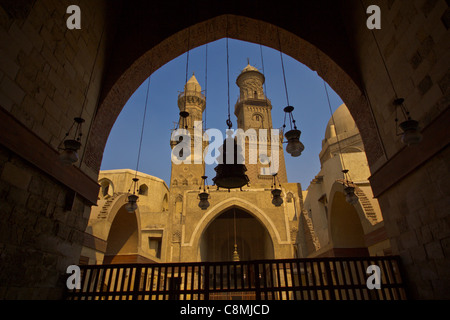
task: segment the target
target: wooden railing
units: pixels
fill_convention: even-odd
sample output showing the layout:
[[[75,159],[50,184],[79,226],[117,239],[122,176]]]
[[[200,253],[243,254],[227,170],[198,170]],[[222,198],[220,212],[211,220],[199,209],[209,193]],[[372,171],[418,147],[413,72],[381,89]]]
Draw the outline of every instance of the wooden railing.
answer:
[[[85,299],[106,300],[129,299],[146,300],[222,300],[231,299],[278,300],[402,300],[407,298],[405,286],[401,273],[400,260],[398,256],[387,256],[383,257],[355,257],[333,258],[294,259],[227,262],[172,263],[152,264],[81,265],[81,289],[67,290],[66,298],[72,300]],[[380,289],[368,289],[367,280],[372,273],[367,273],[367,267],[374,264],[380,268]]]

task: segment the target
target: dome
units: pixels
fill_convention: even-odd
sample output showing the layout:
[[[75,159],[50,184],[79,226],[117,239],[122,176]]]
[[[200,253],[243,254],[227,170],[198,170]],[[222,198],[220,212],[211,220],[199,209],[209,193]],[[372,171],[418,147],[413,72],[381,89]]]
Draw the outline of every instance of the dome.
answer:
[[[248,63],[248,65],[240,72],[242,73],[250,71],[254,71],[259,72],[259,71],[256,67],[252,66]]]
[[[338,135],[348,132],[353,131],[357,128],[354,120],[345,104],[343,104],[337,108],[333,115],[334,121],[334,127],[333,124],[333,120],[331,117],[327,125],[325,133],[325,139],[327,140],[333,137],[337,134]]]
[[[265,82],[265,78],[263,74],[255,67],[250,65],[250,63],[248,63],[248,65],[243,69],[239,75],[236,80],[236,83],[240,88],[243,84],[242,80],[253,78],[255,79],[259,79],[260,82],[263,83]]]
[[[185,86],[185,91],[190,91],[201,92],[201,87],[196,78],[194,74],[192,76],[187,82]]]

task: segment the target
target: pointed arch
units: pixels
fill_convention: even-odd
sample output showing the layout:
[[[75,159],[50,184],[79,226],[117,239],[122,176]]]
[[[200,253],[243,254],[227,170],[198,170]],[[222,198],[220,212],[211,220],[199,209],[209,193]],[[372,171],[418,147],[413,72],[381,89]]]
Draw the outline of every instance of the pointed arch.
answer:
[[[87,144],[85,162],[88,167],[96,171],[100,169],[101,160],[108,136],[117,117],[125,104],[138,87],[154,72],[165,64],[186,52],[185,42],[187,33],[195,36],[190,39],[190,45],[191,49],[225,37],[261,44],[279,50],[280,48],[278,38],[273,34],[278,34],[283,44],[283,52],[317,72],[333,89],[342,99],[349,109],[358,127],[365,145],[365,149],[370,151],[367,155],[369,164],[373,164],[385,154],[373,119],[371,110],[367,103],[359,74],[351,58],[344,53],[347,39],[340,34],[336,34],[336,28],[329,27],[322,36],[333,41],[318,40],[317,34],[307,37],[298,30],[285,29],[276,21],[268,22],[250,17],[240,11],[239,15],[220,13],[216,16],[210,17],[194,22],[190,21],[181,28],[165,36],[156,43],[146,38],[139,49],[132,50],[122,48],[122,55],[133,55],[120,59],[120,64],[113,65],[113,78],[107,80],[102,93],[97,114],[94,120],[91,133],[96,139],[90,139]],[[340,48],[329,48],[328,43],[339,43],[339,39],[343,39]],[[233,26],[229,32],[225,31],[226,22]]]
[[[282,240],[281,236],[274,223],[264,212],[255,205],[249,201],[235,197],[231,197],[215,205],[206,212],[197,224],[188,242],[184,242],[182,246],[191,246],[195,248],[198,248],[202,234],[213,220],[228,209],[235,207],[240,209],[253,216],[265,227],[269,234],[274,245],[290,244],[290,240]]]

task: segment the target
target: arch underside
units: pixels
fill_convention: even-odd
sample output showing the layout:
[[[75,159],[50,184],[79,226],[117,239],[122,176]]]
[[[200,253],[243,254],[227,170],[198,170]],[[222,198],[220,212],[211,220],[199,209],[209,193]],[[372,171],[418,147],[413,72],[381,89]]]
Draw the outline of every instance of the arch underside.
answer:
[[[99,171],[105,145],[111,129],[118,115],[135,90],[154,72],[168,62],[187,51],[189,37],[189,49],[226,37],[261,44],[279,50],[281,45],[281,51],[314,70],[326,81],[343,100],[355,120],[363,139],[369,163],[373,163],[383,155],[383,151],[377,132],[371,111],[364,96],[357,73],[354,69],[354,65],[346,60],[350,57],[343,58],[338,50],[344,51],[345,48],[327,48],[323,40],[317,38],[312,34],[302,34],[308,41],[301,37],[299,29],[294,32],[278,27],[284,23],[273,24],[241,15],[233,15],[227,14],[190,24],[188,29],[184,28],[169,35],[157,43],[152,43],[150,39],[133,39],[140,42],[139,48],[133,47],[133,57],[121,55],[117,65],[111,66],[110,76],[106,78],[98,109],[92,128],[84,159],[87,166],[96,172]],[[333,43],[337,43],[336,38],[342,37],[331,31],[319,36],[327,38],[334,36]],[[131,30],[127,30],[127,38],[131,38],[129,34],[138,26],[130,26]],[[121,53],[120,44],[116,54]],[[347,39],[342,39],[344,47]],[[125,38],[126,44],[130,45]]]

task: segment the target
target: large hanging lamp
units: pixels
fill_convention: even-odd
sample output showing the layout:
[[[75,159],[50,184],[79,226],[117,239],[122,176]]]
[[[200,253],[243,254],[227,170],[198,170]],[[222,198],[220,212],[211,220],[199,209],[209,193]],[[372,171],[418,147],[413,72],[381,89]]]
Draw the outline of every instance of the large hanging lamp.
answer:
[[[240,188],[248,184],[249,180],[248,176],[246,174],[247,168],[241,159],[244,159],[242,149],[237,142],[237,139],[231,136],[232,130],[231,132],[232,123],[230,117],[230,104],[229,71],[229,59],[228,36],[226,42],[227,70],[228,103],[228,118],[226,121],[228,128],[227,133],[226,131],[227,136],[223,144],[219,149],[219,164],[214,169],[216,172],[216,176],[212,179],[215,185],[219,188],[231,189]],[[228,32],[228,18],[227,20],[227,34]]]
[[[237,139],[231,136],[231,130],[227,130],[227,137],[224,141],[223,145],[219,148],[220,155],[219,156],[219,164],[214,169],[216,172],[216,176],[212,179],[215,185],[219,188],[229,189],[241,188],[249,183],[249,179],[246,174],[247,168],[240,160],[242,159],[242,149],[237,142]]]

